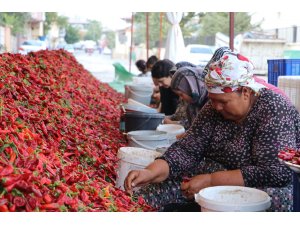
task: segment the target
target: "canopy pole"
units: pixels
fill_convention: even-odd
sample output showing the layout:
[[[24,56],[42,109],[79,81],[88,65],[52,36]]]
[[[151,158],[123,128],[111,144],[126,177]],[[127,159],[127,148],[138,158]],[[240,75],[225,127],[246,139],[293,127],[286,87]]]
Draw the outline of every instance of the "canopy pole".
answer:
[[[164,13],[160,12],[160,31],[159,42],[158,57],[160,60],[161,56],[160,58],[161,54],[162,40],[162,26],[163,14]]]
[[[130,50],[129,65],[129,72],[131,72],[131,66],[133,47],[133,28],[134,18],[134,14],[132,11],[131,24],[131,41]]]
[[[230,12],[229,15],[229,26],[230,40],[229,45],[231,46],[229,46],[232,51],[234,51],[234,12]]]
[[[147,55],[146,55],[148,60],[149,56],[149,14],[150,13],[146,12],[146,48],[147,52],[146,50]]]

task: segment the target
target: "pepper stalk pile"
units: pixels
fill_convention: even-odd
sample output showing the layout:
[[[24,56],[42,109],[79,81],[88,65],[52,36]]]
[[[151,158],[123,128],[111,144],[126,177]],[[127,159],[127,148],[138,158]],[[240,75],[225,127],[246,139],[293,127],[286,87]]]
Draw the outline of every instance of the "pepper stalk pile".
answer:
[[[116,170],[118,159],[116,155],[119,148],[126,145],[124,138],[118,129],[119,125],[119,105],[124,99],[123,95],[116,92],[107,85],[98,81],[69,53],[63,50],[55,51],[42,51],[25,55],[5,53],[0,55],[0,211],[151,211],[142,198],[134,199],[115,187]]]

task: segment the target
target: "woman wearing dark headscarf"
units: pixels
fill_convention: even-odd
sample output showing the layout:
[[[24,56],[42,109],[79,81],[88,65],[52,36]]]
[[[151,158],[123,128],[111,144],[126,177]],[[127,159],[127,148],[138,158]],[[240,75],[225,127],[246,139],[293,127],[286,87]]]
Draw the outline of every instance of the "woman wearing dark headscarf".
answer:
[[[184,99],[179,99],[179,100],[176,111],[175,112],[173,115],[167,116],[165,117],[164,122],[166,124],[181,124],[186,129],[188,129],[190,125],[190,120],[188,119],[187,112],[187,108],[189,104],[189,103],[183,100]],[[171,77],[173,77],[176,71],[181,68],[186,67],[196,68],[196,65],[186,61],[181,61],[177,63],[176,63],[174,67],[172,69],[171,67],[170,73]]]
[[[208,95],[207,91],[205,87],[205,84],[201,77],[202,71],[201,69],[194,67],[183,67],[178,69],[175,73],[172,78],[171,85],[172,90],[183,100],[188,103],[186,111],[186,116],[188,121],[187,128],[189,128],[192,123],[198,112],[204,105],[208,99],[207,95]]]

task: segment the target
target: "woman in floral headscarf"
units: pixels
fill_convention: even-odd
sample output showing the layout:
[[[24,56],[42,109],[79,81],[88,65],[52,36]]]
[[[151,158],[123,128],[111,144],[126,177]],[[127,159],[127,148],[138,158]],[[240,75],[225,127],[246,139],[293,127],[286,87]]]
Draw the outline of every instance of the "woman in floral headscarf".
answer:
[[[277,155],[280,150],[286,148],[300,148],[300,114],[283,96],[265,88],[265,86],[256,82],[253,78],[253,65],[248,59],[239,54],[228,53],[214,64],[210,65],[205,81],[208,92],[209,102],[201,109],[186,136],[170,146],[163,156],[158,158],[143,170],[135,170],[130,172],[125,180],[125,189],[131,193],[133,187],[151,184],[141,189],[141,193],[149,204],[155,207],[162,208],[169,203],[184,203],[184,198],[193,199],[194,194],[206,187],[222,185],[232,185],[258,188],[267,192],[272,199],[269,211],[291,211],[293,203],[291,179],[292,181],[292,172],[277,159]],[[197,166],[199,170],[187,181],[177,186],[175,182],[173,188],[166,190],[160,188],[163,183],[181,179],[192,171],[196,172]],[[212,164],[221,166],[199,167],[205,160],[209,160]]]

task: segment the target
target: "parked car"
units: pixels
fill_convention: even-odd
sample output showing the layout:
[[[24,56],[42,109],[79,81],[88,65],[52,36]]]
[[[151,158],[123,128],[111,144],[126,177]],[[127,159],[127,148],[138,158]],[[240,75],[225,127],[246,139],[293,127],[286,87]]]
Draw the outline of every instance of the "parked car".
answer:
[[[191,44],[186,46],[186,59],[187,61],[199,66],[204,67],[209,61],[213,55],[213,50],[207,45]]]
[[[18,53],[23,54],[28,54],[30,52],[35,52],[41,50],[46,50],[47,48],[46,43],[44,41],[36,40],[28,40],[24,42],[23,42],[21,46],[19,47],[18,52]]]
[[[112,54],[112,50],[107,47],[105,47],[102,51],[103,54],[107,55],[111,55]]]
[[[83,50],[84,46],[84,45],[83,41],[78,42],[74,43],[74,49],[77,50]]]
[[[87,40],[84,42],[84,46],[83,48],[86,54],[87,53],[92,54],[97,48],[96,42],[92,40]]]

